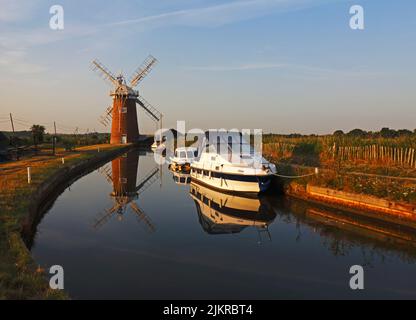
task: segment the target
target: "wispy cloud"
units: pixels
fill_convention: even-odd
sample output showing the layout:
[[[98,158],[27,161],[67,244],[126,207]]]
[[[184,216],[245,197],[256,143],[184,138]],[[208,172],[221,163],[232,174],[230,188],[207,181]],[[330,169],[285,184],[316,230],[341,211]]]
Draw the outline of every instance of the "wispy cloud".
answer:
[[[54,31],[48,28],[37,28],[23,32],[19,30],[7,31],[0,34],[0,70],[5,71],[9,71],[20,74],[27,73],[35,73],[45,71],[48,67],[30,62],[30,53],[33,48],[36,47],[47,45],[57,42],[91,35],[96,33],[98,29],[89,27],[89,28],[79,25],[68,29],[63,32],[58,31]]]
[[[100,34],[104,34],[110,29],[136,26],[144,30],[154,27],[165,27],[173,25],[179,25],[209,27],[214,27],[260,17],[278,12],[303,9],[335,1],[346,1],[344,0],[235,0],[230,2],[208,6],[188,9],[181,9],[173,11],[100,25],[86,25],[80,24],[69,26],[62,32],[54,32],[45,27],[22,31],[17,29],[4,29],[0,36],[0,67],[8,69],[34,72],[44,70],[45,67],[32,65],[26,61],[28,57],[32,47],[41,46],[74,38]],[[0,12],[0,23],[12,22],[28,16],[35,6],[28,0],[17,1],[11,0],[0,0],[2,8]],[[234,67],[228,66],[200,67],[201,70],[221,71],[265,69],[285,67],[281,64],[250,64]]]
[[[253,64],[246,64],[235,66],[202,66],[190,67],[186,68],[189,70],[202,71],[210,71],[214,72],[216,71],[220,72],[235,71],[241,71],[258,70],[271,69],[282,68],[288,66],[285,64],[277,64],[269,63],[271,64],[259,63],[255,63]]]
[[[385,74],[382,72],[369,70],[365,68],[344,69],[328,68],[286,63],[248,63],[250,64],[245,64],[229,66],[222,65],[200,66],[195,66],[185,67],[185,69],[193,71],[222,72],[234,72],[232,71],[240,72],[260,70],[266,70],[279,69],[285,72],[285,74],[297,75],[305,77],[315,77],[328,78],[332,76],[357,77],[375,77],[383,75]]]
[[[2,51],[0,50],[1,54],[0,59],[0,70],[6,68],[14,73],[21,74],[28,74],[37,73],[45,70],[45,68],[39,65],[27,62],[26,59],[26,52],[22,50],[14,50]]]
[[[281,11],[297,10],[319,5],[330,2],[329,0],[240,0],[221,4],[197,8],[172,11],[163,13],[115,22],[108,24],[112,26],[139,25],[153,26],[158,25],[171,24],[175,25],[202,26],[214,27],[240,21],[247,20],[275,13]],[[337,1],[345,1],[343,0],[332,0],[332,2]]]
[[[18,0],[20,1],[12,0],[0,0],[0,23],[7,23],[25,20],[31,15],[36,4],[35,1],[29,0]]]

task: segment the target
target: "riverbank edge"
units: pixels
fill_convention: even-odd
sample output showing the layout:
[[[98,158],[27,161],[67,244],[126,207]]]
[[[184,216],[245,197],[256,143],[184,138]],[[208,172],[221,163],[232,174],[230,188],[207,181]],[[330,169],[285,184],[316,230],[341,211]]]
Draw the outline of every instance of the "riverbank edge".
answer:
[[[57,193],[64,185],[64,189],[86,174],[115,157],[137,147],[133,144],[116,146],[110,150],[103,150],[85,159],[80,159],[75,163],[69,166],[64,167],[53,173],[40,183],[30,197],[31,199],[30,203],[24,210],[25,212],[19,221],[19,225],[16,231],[12,231],[8,235],[9,248],[12,254],[15,259],[14,264],[25,277],[24,287],[20,288],[22,295],[18,298],[31,299],[69,299],[69,296],[62,290],[51,290],[45,276],[46,271],[42,271],[38,270],[30,251],[26,245],[29,237],[34,236],[37,224],[43,216],[46,208],[53,203],[56,198],[48,206],[48,200],[51,195]],[[4,298],[17,298],[13,295],[12,297],[7,296],[7,287],[6,285]],[[35,293],[34,295],[29,293]]]
[[[284,182],[283,191],[285,195],[312,203],[321,204],[334,209],[347,210],[354,214],[374,218],[386,222],[406,227],[409,227],[416,230],[416,206],[408,204],[393,201],[373,196],[350,193],[340,190],[330,189],[330,188],[314,186],[309,184],[302,184],[292,181],[288,182]]]

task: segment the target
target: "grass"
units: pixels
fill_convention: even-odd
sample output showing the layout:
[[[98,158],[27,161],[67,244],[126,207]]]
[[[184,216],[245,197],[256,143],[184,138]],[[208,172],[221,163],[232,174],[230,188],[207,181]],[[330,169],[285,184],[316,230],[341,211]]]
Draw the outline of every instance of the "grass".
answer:
[[[107,152],[120,147],[112,145],[96,145],[78,148],[72,152],[66,152],[62,149],[58,149],[56,156],[41,152],[36,156],[17,161],[0,164],[0,299],[63,299],[67,298],[66,294],[59,290],[51,290],[47,284],[45,271],[36,266],[20,235],[22,219],[28,214],[31,196],[40,184],[45,181],[62,168],[76,164],[86,159],[92,158],[97,154],[99,146],[101,152]],[[27,167],[31,167],[32,181],[28,185],[27,178]],[[65,160],[65,164],[62,164],[62,156]]]
[[[300,175],[313,172],[313,167],[320,167],[320,175],[297,180],[298,183],[316,185],[356,193],[370,195],[394,201],[416,204],[416,180],[396,179],[391,177],[416,178],[416,168],[414,164],[404,163],[394,163],[387,159],[379,157],[372,157],[365,159],[361,157],[354,157],[353,151],[348,155],[333,152],[334,144],[340,148],[364,148],[368,146],[388,146],[394,148],[405,148],[409,150],[415,147],[416,137],[381,138],[377,137],[369,138],[349,137],[345,135],[341,137],[331,136],[312,136],[290,137],[271,135],[266,135],[263,140],[263,154],[269,160],[277,164],[279,173],[290,175]],[[412,159],[411,153],[407,151],[408,159]]]

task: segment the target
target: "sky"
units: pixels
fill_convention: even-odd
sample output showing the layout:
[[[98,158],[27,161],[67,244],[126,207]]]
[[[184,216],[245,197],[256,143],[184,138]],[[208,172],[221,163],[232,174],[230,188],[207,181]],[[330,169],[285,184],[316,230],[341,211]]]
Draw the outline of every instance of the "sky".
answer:
[[[110,87],[91,70],[91,61],[97,58],[114,73],[122,72],[128,78],[150,53],[160,62],[139,85],[140,94],[164,114],[164,127],[176,127],[176,120],[186,120],[186,129],[228,128],[261,129],[265,132],[316,134],[331,133],[338,129],[346,131],[356,128],[378,130],[383,127],[415,129],[416,75],[416,2],[412,0],[232,0],[131,0],[127,1],[91,0],[78,1],[70,0],[0,0],[0,130],[10,130],[9,113],[15,118],[16,131],[26,129],[32,124],[44,124],[49,132],[55,120],[59,132],[86,131],[110,131],[97,120],[111,103]],[[57,4],[64,8],[64,30],[53,30],[49,27],[50,7]],[[364,30],[350,29],[351,5],[361,5],[364,10]],[[157,126],[138,108],[140,132],[152,133]]]

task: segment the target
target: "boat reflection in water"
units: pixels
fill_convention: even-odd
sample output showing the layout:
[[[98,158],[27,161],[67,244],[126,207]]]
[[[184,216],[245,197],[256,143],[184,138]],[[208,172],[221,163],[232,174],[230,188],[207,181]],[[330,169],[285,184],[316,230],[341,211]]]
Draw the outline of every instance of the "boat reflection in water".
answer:
[[[149,231],[154,232],[155,228],[151,220],[139,206],[137,202],[139,195],[145,191],[152,184],[159,179],[159,169],[156,167],[152,170],[137,184],[137,179],[139,156],[138,151],[133,151],[111,161],[111,167],[107,164],[100,168],[98,171],[105,176],[106,180],[113,186],[113,190],[110,195],[113,200],[114,204],[111,208],[106,209],[101,215],[97,217],[94,223],[94,228],[97,229],[109,221],[115,215],[117,215],[118,220],[122,220],[129,207],[131,208],[133,213],[135,213],[139,221],[143,222]]]
[[[174,169],[174,167],[170,165],[169,164],[169,169],[172,173],[172,177],[174,181],[177,185],[188,185],[191,181],[191,179],[190,170],[184,170]]]
[[[194,199],[200,223],[204,230],[209,234],[221,234],[238,233],[247,227],[255,227],[258,231],[267,233],[268,238],[271,239],[268,230],[268,225],[274,221],[276,215],[265,198],[259,198],[255,196],[249,197],[239,194],[229,194],[218,191],[196,183],[193,180],[190,185],[190,196]]]

